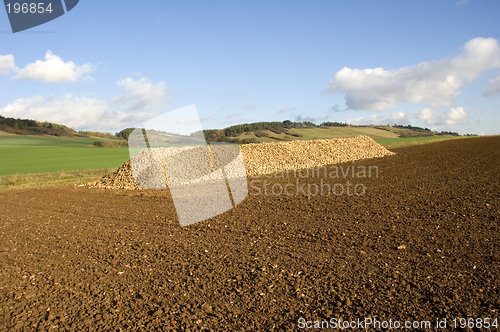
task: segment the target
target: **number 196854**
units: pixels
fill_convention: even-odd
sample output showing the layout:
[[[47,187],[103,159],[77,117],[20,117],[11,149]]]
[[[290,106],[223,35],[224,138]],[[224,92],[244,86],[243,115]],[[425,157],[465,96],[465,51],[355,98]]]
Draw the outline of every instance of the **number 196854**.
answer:
[[[30,13],[33,14],[37,13],[41,14],[45,12],[49,12],[50,13],[53,11],[51,7],[51,3],[49,3],[45,8],[44,3],[14,3],[11,9],[11,5],[10,3],[6,4],[6,5],[8,13],[10,14],[12,9],[13,14],[14,13],[22,13],[26,14]]]

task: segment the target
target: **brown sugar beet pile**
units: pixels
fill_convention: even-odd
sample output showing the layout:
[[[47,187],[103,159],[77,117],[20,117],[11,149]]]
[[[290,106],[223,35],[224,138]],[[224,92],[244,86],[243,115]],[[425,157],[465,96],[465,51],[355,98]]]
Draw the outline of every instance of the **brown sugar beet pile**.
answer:
[[[249,196],[235,208],[211,219],[183,228],[179,226],[168,190],[147,190],[135,191],[69,187],[0,192],[0,330],[37,331],[55,330],[136,331],[298,331],[298,320],[377,318],[381,320],[430,320],[434,325],[437,318],[481,317],[499,318],[500,256],[499,244],[500,196],[500,136],[454,140],[395,149],[396,155],[354,162],[356,166],[378,166],[379,176],[352,180],[364,184],[367,192],[361,196],[318,195],[308,199],[305,195]],[[290,179],[270,178],[266,179],[283,185]],[[327,181],[345,182],[344,178]]]

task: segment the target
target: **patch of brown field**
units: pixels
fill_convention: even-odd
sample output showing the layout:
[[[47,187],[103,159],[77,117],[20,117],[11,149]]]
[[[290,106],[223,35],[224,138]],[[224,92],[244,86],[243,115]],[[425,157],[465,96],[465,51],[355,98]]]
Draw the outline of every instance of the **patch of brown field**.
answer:
[[[299,317],[307,320],[354,319],[368,317],[384,320],[430,320],[434,325],[437,318],[480,317],[499,318],[500,302],[500,228],[500,158],[500,137],[483,137],[469,140],[450,140],[437,143],[398,148],[396,155],[354,162],[356,166],[377,165],[379,177],[361,179],[367,191],[363,196],[319,195],[309,198],[305,195],[250,195],[233,209],[211,219],[183,228],[179,226],[169,190],[147,190],[135,191],[70,187],[0,192],[0,330],[57,330],[230,331],[288,331],[298,329]],[[268,178],[271,183],[285,185],[288,179]],[[327,179],[332,183],[344,183],[346,179]]]

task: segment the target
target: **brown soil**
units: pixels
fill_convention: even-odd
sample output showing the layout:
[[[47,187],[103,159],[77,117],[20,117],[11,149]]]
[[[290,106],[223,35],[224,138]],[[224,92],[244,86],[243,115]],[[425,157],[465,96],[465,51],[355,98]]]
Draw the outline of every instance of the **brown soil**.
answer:
[[[221,331],[297,331],[300,316],[311,321],[330,318],[353,319],[369,317],[385,320],[429,320],[435,325],[436,318],[487,317],[500,319],[500,252],[498,248],[500,211],[500,137],[455,140],[397,149],[396,155],[356,162],[356,166],[378,165],[379,177],[362,179],[367,191],[363,196],[264,196],[249,196],[235,208],[214,218],[183,228],[179,226],[169,191],[146,190],[136,191],[69,187],[5,192],[0,194],[0,330],[107,330],[184,331],[204,330]],[[289,179],[267,179],[282,183]]]

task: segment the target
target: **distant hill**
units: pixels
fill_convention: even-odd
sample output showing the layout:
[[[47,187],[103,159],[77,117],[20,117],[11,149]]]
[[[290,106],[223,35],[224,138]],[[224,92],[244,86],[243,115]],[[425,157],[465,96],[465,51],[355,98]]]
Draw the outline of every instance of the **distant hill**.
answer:
[[[317,139],[341,137],[351,137],[361,135],[365,135],[374,139],[387,138],[408,138],[412,137],[449,136],[459,136],[459,134],[454,132],[438,132],[425,128],[408,125],[379,126],[371,125],[358,126],[337,122],[324,122],[319,125],[309,122],[293,122],[289,120],[281,122],[259,122],[232,126],[222,129],[212,129],[203,131],[207,141],[220,142],[228,142],[241,144],[280,141]]]
[[[0,131],[10,134],[21,135],[47,135],[61,137],[74,137],[76,138],[93,137],[115,139],[122,139],[110,133],[93,132],[91,131],[77,131],[64,125],[48,122],[44,122],[28,119],[11,118],[0,115]]]
[[[287,120],[280,122],[259,122],[235,125],[221,129],[202,130],[206,140],[210,142],[228,142],[240,144],[297,140],[304,140],[343,137],[351,137],[361,135],[365,135],[374,139],[389,138],[401,138],[443,136],[461,136],[455,132],[438,132],[425,128],[408,125],[379,126],[373,125],[357,126],[339,122],[324,122],[319,125],[309,122],[295,122]],[[129,135],[136,128],[126,128],[115,134],[89,131],[77,131],[64,125],[27,119],[6,118],[0,115],[0,132],[19,135],[47,135],[63,137],[91,137],[122,140],[127,140]],[[100,146],[104,144],[111,146],[124,146],[124,144],[114,144],[101,142],[95,145]]]

